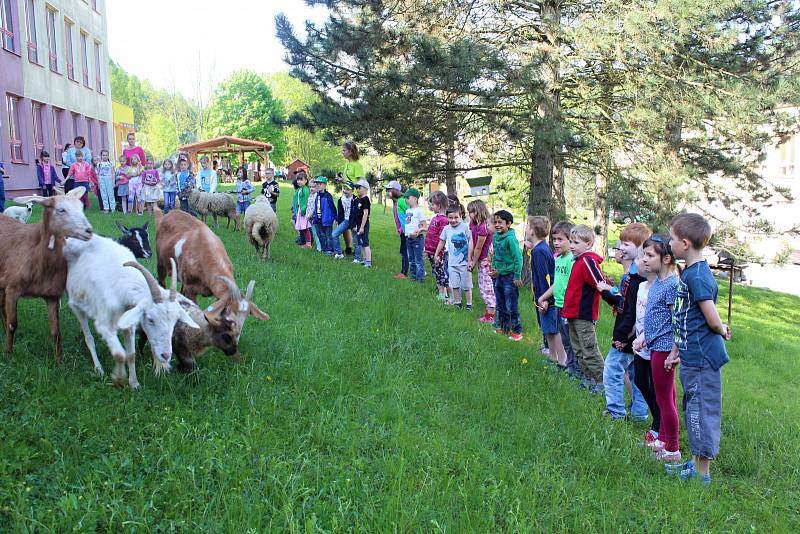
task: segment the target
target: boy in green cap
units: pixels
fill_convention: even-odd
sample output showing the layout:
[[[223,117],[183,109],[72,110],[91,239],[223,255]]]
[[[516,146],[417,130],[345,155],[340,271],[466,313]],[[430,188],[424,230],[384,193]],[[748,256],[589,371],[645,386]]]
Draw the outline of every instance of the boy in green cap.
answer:
[[[316,229],[320,243],[321,250],[324,254],[334,256],[334,249],[332,235],[332,228],[336,218],[336,207],[332,195],[327,190],[327,178],[324,176],[318,176],[314,181],[317,187],[317,193],[314,206],[313,217],[313,223]]]

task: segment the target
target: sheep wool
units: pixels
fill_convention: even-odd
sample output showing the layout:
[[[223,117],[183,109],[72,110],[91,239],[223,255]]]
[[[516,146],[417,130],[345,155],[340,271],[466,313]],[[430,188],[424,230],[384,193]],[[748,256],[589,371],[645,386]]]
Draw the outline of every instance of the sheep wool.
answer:
[[[265,261],[269,259],[269,253],[270,245],[277,233],[279,225],[277,216],[272,207],[268,199],[262,195],[259,195],[253,204],[246,209],[244,223],[245,229],[249,242],[254,246],[261,261]]]

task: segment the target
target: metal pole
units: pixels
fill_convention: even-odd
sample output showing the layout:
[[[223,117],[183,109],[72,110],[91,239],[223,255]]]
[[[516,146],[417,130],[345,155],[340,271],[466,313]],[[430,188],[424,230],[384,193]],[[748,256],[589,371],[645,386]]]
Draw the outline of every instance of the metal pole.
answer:
[[[727,323],[729,327],[731,324],[732,299],[733,281],[735,269],[735,264],[732,263],[730,268],[729,285],[728,304],[727,319]]]

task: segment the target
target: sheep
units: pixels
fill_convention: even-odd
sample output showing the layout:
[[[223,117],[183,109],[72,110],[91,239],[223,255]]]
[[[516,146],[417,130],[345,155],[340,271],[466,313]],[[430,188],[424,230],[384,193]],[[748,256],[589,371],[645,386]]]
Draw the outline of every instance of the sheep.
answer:
[[[118,221],[115,223],[123,234],[115,241],[118,243],[130,249],[136,258],[147,259],[151,257],[152,253],[151,247],[149,241],[148,229],[149,221],[140,227],[135,227],[129,228]]]
[[[3,214],[24,224],[26,224],[28,220],[32,213],[33,202],[28,202],[25,207],[19,206],[13,206],[6,209]]]
[[[104,372],[97,355],[94,339],[89,326],[89,320],[93,319],[96,330],[107,344],[115,361],[115,368],[111,375],[112,382],[119,387],[123,384],[127,374],[128,385],[134,390],[139,388],[135,365],[135,333],[138,326],[147,334],[150,343],[156,375],[170,369],[173,330],[178,321],[194,328],[200,328],[177,302],[177,289],[174,277],[170,292],[161,288],[151,274],[135,260],[133,252],[107,237],[95,236],[88,241],[67,240],[63,253],[68,265],[68,273],[66,286],[70,307],[79,322],[96,371],[101,376]],[[117,330],[123,330],[125,346],[120,343]],[[177,265],[171,260],[172,276],[176,276]]]
[[[156,210],[156,244],[158,281],[162,284],[166,281],[168,260],[173,257],[177,263],[182,294],[194,302],[198,295],[213,296],[218,300],[204,311],[205,318],[211,324],[219,336],[225,333],[238,343],[246,316],[252,316],[260,320],[268,320],[269,316],[258,308],[249,298],[242,299],[241,294],[234,281],[233,266],[219,237],[204,224],[192,216],[180,211],[173,211],[163,216],[160,210]]]
[[[191,208],[195,210],[205,224],[208,215],[211,214],[214,220],[214,227],[219,227],[217,216],[225,216],[229,219],[226,228],[230,227],[231,218],[235,223],[234,231],[240,230],[240,218],[236,211],[236,201],[234,197],[227,193],[207,193],[193,188],[190,193],[188,201]]]
[[[269,259],[270,245],[276,235],[279,227],[278,219],[268,199],[264,195],[259,195],[251,206],[249,206],[245,212],[244,223],[246,233],[250,242],[255,248],[262,262]]]
[[[66,237],[89,241],[93,234],[93,228],[84,215],[81,199],[86,190],[79,186],[66,195],[47,197],[20,197],[15,200],[20,203],[32,202],[43,207],[42,220],[37,224],[26,225],[0,214],[0,242],[15,247],[14,253],[0,253],[0,315],[4,320],[7,354],[12,353],[17,325],[17,302],[19,298],[41,297],[47,301],[51,337],[54,342],[56,363],[61,363],[62,347],[59,326],[59,303],[65,289],[67,274],[67,266],[62,250]]]

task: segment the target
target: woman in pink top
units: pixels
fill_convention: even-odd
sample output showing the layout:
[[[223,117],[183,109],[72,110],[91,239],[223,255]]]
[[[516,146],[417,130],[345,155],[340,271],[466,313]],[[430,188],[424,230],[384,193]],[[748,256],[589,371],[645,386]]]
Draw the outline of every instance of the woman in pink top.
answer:
[[[132,165],[131,159],[133,155],[137,155],[142,163],[147,161],[147,159],[144,151],[140,146],[136,146],[135,133],[131,132],[127,136],[128,147],[123,150],[123,154],[126,158],[127,165]]]

